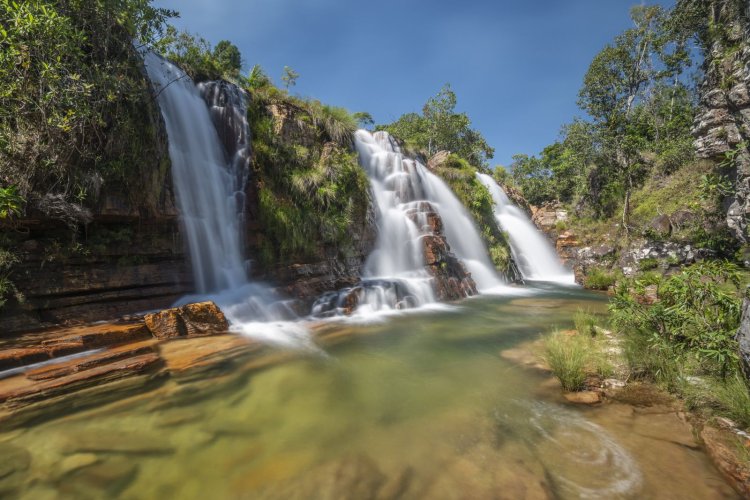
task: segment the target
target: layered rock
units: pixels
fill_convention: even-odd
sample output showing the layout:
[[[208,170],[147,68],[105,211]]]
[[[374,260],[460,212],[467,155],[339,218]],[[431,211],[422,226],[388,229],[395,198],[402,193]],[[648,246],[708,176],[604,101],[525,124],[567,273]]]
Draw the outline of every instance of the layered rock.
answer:
[[[711,3],[709,25],[717,27],[708,45],[704,66],[705,76],[700,88],[700,107],[692,132],[695,138],[695,149],[699,157],[714,160],[731,171],[735,186],[734,193],[727,201],[728,206],[726,220],[735,237],[746,243],[750,235],[748,221],[750,214],[750,13],[747,8],[743,11],[741,2],[730,0],[716,0]]]

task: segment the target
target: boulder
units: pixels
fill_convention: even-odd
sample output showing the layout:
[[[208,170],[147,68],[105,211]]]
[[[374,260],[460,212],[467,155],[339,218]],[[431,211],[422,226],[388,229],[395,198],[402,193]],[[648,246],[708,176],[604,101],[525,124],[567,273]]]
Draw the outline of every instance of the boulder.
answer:
[[[672,227],[670,219],[667,215],[662,214],[655,217],[648,223],[647,230],[652,232],[659,236],[666,236],[670,235],[672,231]]]
[[[154,337],[161,339],[215,335],[225,333],[228,329],[228,323],[223,313],[215,303],[211,301],[189,304],[176,308],[167,309],[156,313],[145,315],[146,325]]]

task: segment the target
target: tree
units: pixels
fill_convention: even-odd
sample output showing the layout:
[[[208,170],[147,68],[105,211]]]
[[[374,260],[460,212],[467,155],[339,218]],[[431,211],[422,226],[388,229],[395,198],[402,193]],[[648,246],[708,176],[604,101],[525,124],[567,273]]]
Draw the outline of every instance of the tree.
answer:
[[[486,166],[488,160],[494,156],[494,149],[490,147],[481,133],[471,128],[471,121],[465,113],[456,113],[455,109],[458,98],[447,83],[435,96],[431,97],[423,107],[422,114],[412,113],[405,114],[392,124],[378,127],[405,141],[409,145],[416,149],[420,149],[430,156],[442,150],[450,151],[476,166]]]
[[[363,128],[366,128],[374,125],[374,120],[371,114],[367,112],[357,112],[353,114],[354,119],[357,121],[359,126]]]
[[[225,73],[231,76],[238,76],[241,69],[242,59],[241,54],[237,46],[226,40],[221,40],[215,47],[213,51],[213,55]]]
[[[287,90],[292,86],[296,85],[296,81],[300,75],[298,73],[288,66],[284,66],[284,70],[283,74],[281,78]]]
[[[665,15],[663,9],[657,6],[636,6],[631,11],[631,17],[636,27],[627,30],[617,37],[613,45],[609,45],[596,55],[584,78],[584,83],[579,95],[579,104],[592,118],[604,150],[604,158],[611,166],[617,181],[622,184],[624,196],[623,201],[622,222],[627,234],[629,227],[630,199],[636,177],[643,168],[639,153],[643,149],[644,141],[633,115],[634,106],[644,98],[646,89],[660,79],[674,74],[682,68],[677,57],[664,63],[668,39],[665,35]]]

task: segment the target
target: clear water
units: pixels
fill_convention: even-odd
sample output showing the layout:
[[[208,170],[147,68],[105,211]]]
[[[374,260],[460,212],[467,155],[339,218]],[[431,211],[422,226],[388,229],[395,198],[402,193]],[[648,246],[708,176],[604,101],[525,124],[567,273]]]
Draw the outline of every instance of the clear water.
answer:
[[[260,370],[256,361],[248,361],[177,383],[172,381],[154,391],[113,404],[0,436],[0,449],[8,444],[31,451],[31,466],[24,476],[0,477],[0,493],[5,481],[20,481],[23,498],[300,498],[414,498],[418,499],[489,498],[733,498],[733,494],[692,441],[689,427],[668,410],[611,404],[596,408],[567,405],[548,377],[500,358],[500,352],[534,338],[554,325],[565,329],[579,306],[602,312],[604,303],[601,297],[574,290],[549,288],[527,297],[486,296],[467,300],[450,309],[415,312],[383,318],[374,324],[326,323],[323,329],[346,340],[325,347],[326,354],[305,354]],[[65,474],[66,465],[77,461],[96,463]]]

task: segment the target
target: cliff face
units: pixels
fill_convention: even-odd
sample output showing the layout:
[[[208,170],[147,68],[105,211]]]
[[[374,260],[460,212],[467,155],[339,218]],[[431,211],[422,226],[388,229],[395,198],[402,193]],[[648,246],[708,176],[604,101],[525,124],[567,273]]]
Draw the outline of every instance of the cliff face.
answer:
[[[349,134],[338,137],[323,123],[331,117],[316,116],[316,110],[286,98],[275,98],[253,94],[249,106],[253,150],[250,179],[246,189],[246,249],[252,261],[251,272],[253,278],[278,285],[281,292],[303,302],[302,312],[308,312],[313,300],[325,292],[352,286],[360,280],[362,266],[373,247],[376,236],[375,220],[370,201],[369,182],[360,166]]]
[[[750,236],[748,221],[750,214],[750,6],[731,0],[714,1],[710,13],[709,24],[716,27],[717,34],[712,37],[704,65],[705,76],[700,89],[700,110],[696,118],[693,131],[697,155],[720,163],[734,180],[734,193],[727,201],[726,221],[736,238],[745,243]]]

